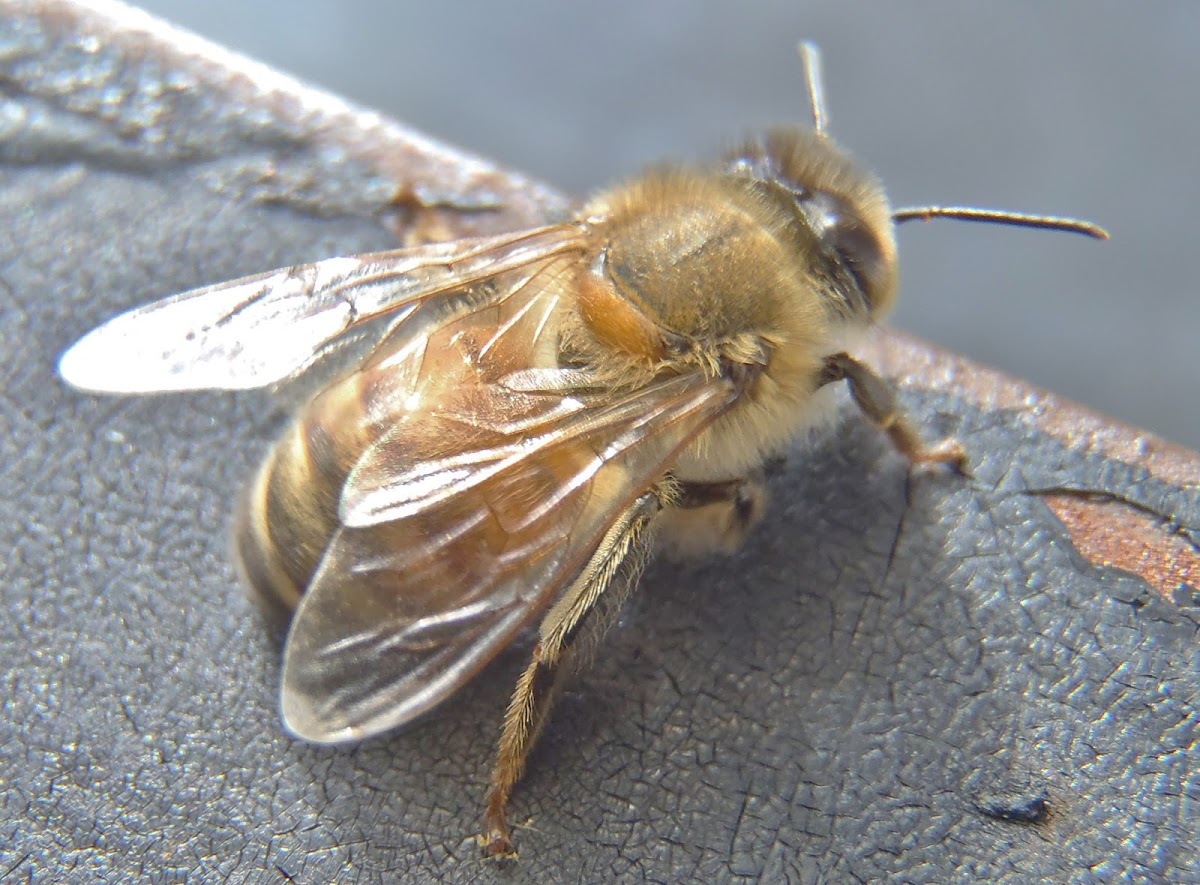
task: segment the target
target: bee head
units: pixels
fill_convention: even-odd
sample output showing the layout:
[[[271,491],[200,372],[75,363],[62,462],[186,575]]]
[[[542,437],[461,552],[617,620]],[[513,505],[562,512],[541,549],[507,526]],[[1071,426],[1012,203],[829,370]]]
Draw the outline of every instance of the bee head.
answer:
[[[766,199],[788,210],[818,243],[825,258],[837,272],[856,291],[845,294],[858,299],[865,312],[877,320],[893,305],[898,280],[894,231],[891,210],[880,182],[857,164],[823,132],[792,127],[770,130],[743,143],[726,157],[725,170],[732,175],[743,178]]]

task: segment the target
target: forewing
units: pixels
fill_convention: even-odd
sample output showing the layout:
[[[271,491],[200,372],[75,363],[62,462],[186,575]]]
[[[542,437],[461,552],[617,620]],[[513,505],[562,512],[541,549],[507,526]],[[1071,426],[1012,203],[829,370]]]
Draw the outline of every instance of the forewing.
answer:
[[[263,387],[288,378],[307,367],[317,355],[353,329],[381,317],[390,317],[394,325],[431,297],[449,293],[516,268],[541,262],[579,247],[581,227],[564,225],[491,238],[467,240],[325,260],[268,272],[179,294],[118,316],[84,336],[61,357],[58,371],[67,383],[82,390],[107,393],[148,393],[208,389],[236,390]]]
[[[618,395],[591,387],[584,372],[541,364],[534,358],[553,325],[553,286],[540,289],[536,280],[498,307],[459,317],[426,339],[397,349],[395,357],[380,363],[404,379],[409,406],[351,471],[342,500],[343,521],[294,617],[284,656],[282,707],[285,723],[295,735],[320,744],[360,739],[409,722],[453,693],[554,600],[587,560],[609,526],[667,470],[679,450],[728,406],[735,394],[731,383],[694,374],[674,377]]]

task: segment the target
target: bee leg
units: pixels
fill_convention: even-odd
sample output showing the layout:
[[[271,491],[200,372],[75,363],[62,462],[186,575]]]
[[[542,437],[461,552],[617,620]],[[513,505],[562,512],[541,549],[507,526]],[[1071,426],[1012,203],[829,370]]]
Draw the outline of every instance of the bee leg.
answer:
[[[655,536],[658,548],[673,558],[687,558],[715,551],[729,553],[739,548],[750,531],[761,519],[766,509],[768,494],[763,470],[755,470],[742,477],[721,481],[702,482],[678,480],[678,493],[656,522]]]
[[[915,428],[899,408],[893,388],[869,367],[844,352],[826,358],[824,371],[821,377],[822,384],[845,379],[856,403],[868,418],[885,432],[895,448],[914,465],[946,463],[960,473],[968,473],[966,455],[960,444],[954,440],[945,440],[933,446],[926,446]]]
[[[513,788],[524,772],[527,758],[545,723],[554,698],[564,678],[579,667],[613,623],[636,582],[647,556],[650,523],[663,507],[667,493],[657,487],[639,498],[612,526],[579,576],[544,618],[530,664],[519,679],[506,714],[486,804],[485,821],[485,854],[489,857],[515,857],[506,818],[506,808]]]

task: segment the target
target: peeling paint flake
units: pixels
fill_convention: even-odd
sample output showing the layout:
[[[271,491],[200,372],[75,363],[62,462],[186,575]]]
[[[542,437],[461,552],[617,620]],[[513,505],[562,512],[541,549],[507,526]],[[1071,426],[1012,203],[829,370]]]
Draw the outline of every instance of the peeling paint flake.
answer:
[[[1173,528],[1169,520],[1112,496],[1063,489],[1041,493],[1042,499],[1066,528],[1071,541],[1080,554],[1096,566],[1122,570],[1142,578],[1168,602],[1178,604],[1180,598],[1192,598],[1200,589],[1200,551],[1185,537]]]

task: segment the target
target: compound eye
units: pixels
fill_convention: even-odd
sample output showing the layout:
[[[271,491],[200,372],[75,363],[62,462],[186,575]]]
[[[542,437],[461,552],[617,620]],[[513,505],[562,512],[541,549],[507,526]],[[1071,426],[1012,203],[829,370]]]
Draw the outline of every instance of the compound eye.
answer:
[[[846,270],[854,280],[871,310],[879,307],[880,296],[885,296],[890,287],[891,267],[877,236],[855,211],[842,199],[827,192],[808,192],[797,195],[797,199],[812,229],[824,244],[840,258]]]
[[[832,231],[831,244],[857,283],[867,302],[869,308],[873,310],[879,307],[879,296],[888,285],[890,269],[878,241],[872,232],[856,217],[843,219]]]

